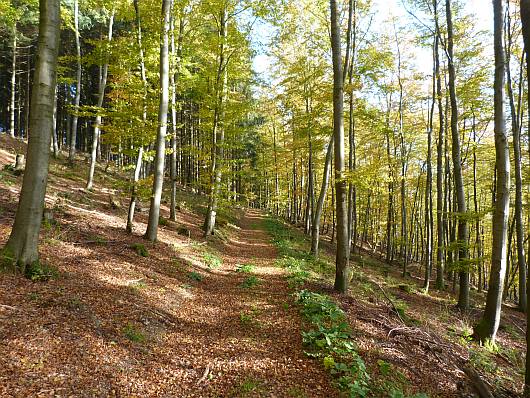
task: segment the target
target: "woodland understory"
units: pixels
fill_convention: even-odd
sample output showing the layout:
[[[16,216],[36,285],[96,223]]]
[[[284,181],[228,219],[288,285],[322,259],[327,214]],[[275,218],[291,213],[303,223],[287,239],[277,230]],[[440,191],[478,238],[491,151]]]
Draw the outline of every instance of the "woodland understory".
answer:
[[[530,397],[528,262],[530,258],[530,0],[281,0],[0,0],[0,396],[357,397]]]

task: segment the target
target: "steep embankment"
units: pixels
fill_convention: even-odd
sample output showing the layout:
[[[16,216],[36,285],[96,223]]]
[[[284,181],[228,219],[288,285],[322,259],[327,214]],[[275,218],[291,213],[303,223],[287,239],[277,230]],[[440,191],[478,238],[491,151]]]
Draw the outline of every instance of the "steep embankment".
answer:
[[[337,375],[348,376],[352,372],[335,366],[338,355],[334,352],[335,347],[343,348],[345,342],[353,345],[345,362],[355,363],[358,353],[363,361],[363,365],[355,365],[354,374],[366,366],[369,379],[364,378],[368,396],[379,397],[425,396],[434,397],[466,397],[477,396],[477,383],[491,391],[494,397],[518,397],[523,384],[526,322],[524,315],[507,306],[503,310],[503,316],[498,336],[498,346],[480,346],[471,339],[472,329],[482,313],[478,307],[465,314],[456,309],[456,300],[450,286],[443,292],[432,290],[427,295],[422,288],[421,265],[411,264],[407,278],[402,277],[400,264],[389,265],[378,259],[372,251],[353,256],[352,263],[353,271],[348,294],[339,294],[333,291],[334,268],[333,263],[334,247],[326,241],[322,242],[324,249],[320,261],[307,254],[311,242],[300,231],[271,218],[270,231],[283,259],[279,262],[287,269],[295,288],[329,297],[342,309],[344,315],[337,313],[330,303],[316,295],[317,315],[330,314],[339,318],[333,327],[321,323],[308,326],[315,331],[316,348],[324,364]],[[472,290],[473,303],[484,303],[483,293]],[[340,326],[343,316],[347,319],[350,329]],[[344,334],[337,339],[337,331]]]

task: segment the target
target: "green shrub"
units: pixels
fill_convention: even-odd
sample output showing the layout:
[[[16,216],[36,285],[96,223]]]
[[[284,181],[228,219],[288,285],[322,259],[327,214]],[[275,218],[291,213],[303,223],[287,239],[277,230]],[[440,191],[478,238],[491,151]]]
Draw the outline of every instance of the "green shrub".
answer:
[[[241,264],[243,265],[238,265],[236,268],[236,272],[241,273],[251,273],[254,271],[255,267],[253,264]]]
[[[195,281],[200,282],[203,280],[203,276],[199,273],[197,272],[192,271],[194,272],[189,272],[188,275],[189,278]]]
[[[24,272],[25,277],[33,281],[46,281],[57,278],[59,274],[58,270],[54,267],[47,264],[37,261],[26,266]]]
[[[244,288],[249,289],[254,287],[260,283],[260,280],[255,276],[249,276],[241,283],[241,287]]]
[[[219,268],[222,264],[222,259],[218,256],[214,254],[209,252],[205,252],[203,255],[203,259],[208,268],[212,269]]]
[[[145,335],[142,331],[138,330],[136,326],[130,323],[129,323],[124,327],[123,332],[124,336],[131,341],[136,343],[140,343],[144,342],[146,338]]]
[[[305,290],[296,293],[296,301],[301,307],[301,313],[309,321],[311,328],[307,331],[302,333],[304,343],[310,350],[307,354],[312,357],[321,358],[326,369],[334,376],[337,387],[351,397],[365,397],[369,391],[368,385],[370,378],[363,360],[356,351],[356,348],[351,338],[351,331],[344,313],[330,297]]]
[[[134,251],[135,249],[136,254],[142,257],[149,257],[149,253],[147,249],[143,244],[139,243],[136,243],[131,246],[131,247]]]
[[[163,217],[159,217],[159,226],[165,226],[169,225],[169,221],[165,218]]]

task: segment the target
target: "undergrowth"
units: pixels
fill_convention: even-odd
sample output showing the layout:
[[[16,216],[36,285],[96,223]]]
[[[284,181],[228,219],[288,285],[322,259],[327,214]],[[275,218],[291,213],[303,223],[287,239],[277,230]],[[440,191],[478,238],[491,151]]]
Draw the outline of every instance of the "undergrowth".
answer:
[[[358,397],[374,397],[407,398],[403,391],[403,386],[407,384],[406,378],[390,364],[381,360],[377,362],[379,374],[383,376],[383,380],[371,376],[365,363],[358,351],[345,313],[330,296],[304,289],[306,282],[312,277],[321,277],[329,273],[333,273],[334,267],[325,261],[314,258],[311,254],[304,251],[304,241],[296,235],[279,220],[269,217],[265,223],[265,227],[278,251],[280,256],[277,265],[287,270],[287,280],[291,289],[295,290],[296,303],[300,306],[300,311],[306,322],[306,326],[302,334],[304,346],[307,348],[306,355],[318,359],[333,377],[334,383],[343,395],[351,398]],[[409,398],[427,398],[426,394],[417,394]]]

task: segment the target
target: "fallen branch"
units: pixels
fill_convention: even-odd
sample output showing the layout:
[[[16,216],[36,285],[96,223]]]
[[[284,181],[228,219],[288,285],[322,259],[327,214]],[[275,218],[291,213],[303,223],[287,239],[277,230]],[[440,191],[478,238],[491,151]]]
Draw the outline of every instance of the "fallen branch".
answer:
[[[402,323],[404,325],[405,325],[405,321],[402,318],[396,306],[393,301],[387,294],[383,288],[375,281],[372,281],[382,292],[384,296],[388,301],[391,305],[394,311]]]
[[[472,383],[480,397],[481,398],[494,398],[494,396],[491,392],[489,387],[476,370],[471,367],[464,365],[461,370],[465,373]]]
[[[209,364],[205,369],[205,370],[202,376],[197,382],[196,384],[198,385],[204,382],[208,376],[210,372]]]
[[[0,309],[13,310],[17,310],[17,308],[12,306],[1,304],[0,305]]]

